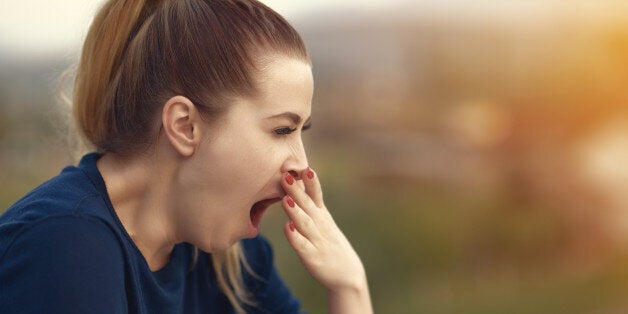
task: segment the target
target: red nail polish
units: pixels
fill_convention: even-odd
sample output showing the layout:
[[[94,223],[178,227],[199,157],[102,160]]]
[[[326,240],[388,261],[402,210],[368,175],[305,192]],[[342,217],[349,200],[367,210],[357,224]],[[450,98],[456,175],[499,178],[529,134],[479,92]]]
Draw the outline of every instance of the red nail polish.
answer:
[[[286,173],[285,178],[286,182],[290,185],[292,185],[294,183],[294,179],[290,173]]]
[[[290,221],[289,223],[289,227],[292,232],[296,231],[295,230],[295,226],[293,221]]]
[[[290,196],[288,196],[287,201],[288,205],[292,208],[296,207],[295,206],[295,204],[293,200]]]
[[[312,179],[314,176],[314,174],[312,170],[308,167],[307,173],[307,177],[310,179]]]

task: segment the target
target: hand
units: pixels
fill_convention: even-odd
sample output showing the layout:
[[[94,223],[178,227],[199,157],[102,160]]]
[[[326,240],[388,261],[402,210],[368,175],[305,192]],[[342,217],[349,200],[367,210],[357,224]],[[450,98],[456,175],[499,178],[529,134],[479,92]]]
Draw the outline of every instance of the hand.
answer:
[[[347,239],[335,223],[324,203],[321,187],[318,177],[311,168],[306,168],[300,175],[302,179],[302,185],[287,172],[283,175],[282,186],[287,194],[282,201],[282,206],[290,220],[284,227],[285,236],[298,255],[310,275],[329,291],[336,292],[350,290],[368,290],[365,272],[361,260]]]

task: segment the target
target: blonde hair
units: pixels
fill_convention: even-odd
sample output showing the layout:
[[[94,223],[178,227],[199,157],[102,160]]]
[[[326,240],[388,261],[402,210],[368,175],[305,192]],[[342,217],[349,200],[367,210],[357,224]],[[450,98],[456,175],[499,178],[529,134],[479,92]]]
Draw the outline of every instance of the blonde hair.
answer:
[[[228,108],[232,97],[238,95],[254,96],[257,92],[254,76],[265,54],[279,54],[311,62],[303,42],[299,35],[286,20],[274,11],[256,0],[108,0],[94,18],[86,37],[77,69],[74,85],[72,111],[77,131],[87,145],[101,153],[113,152],[124,155],[139,153],[149,148],[156,137],[153,119],[167,99],[177,95],[184,95],[192,101],[208,122],[218,120]],[[243,304],[255,304],[242,282],[242,267],[252,273],[247,263],[240,243],[223,252],[212,254],[212,261],[219,286],[238,313],[244,313]]]

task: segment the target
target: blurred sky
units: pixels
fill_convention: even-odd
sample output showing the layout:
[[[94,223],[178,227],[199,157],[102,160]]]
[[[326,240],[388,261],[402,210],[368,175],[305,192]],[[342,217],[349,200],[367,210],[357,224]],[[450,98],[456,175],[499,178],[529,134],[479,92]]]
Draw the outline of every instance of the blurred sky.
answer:
[[[517,0],[504,1],[482,0],[348,0],[341,1],[330,0],[264,0],[265,3],[289,19],[294,19],[312,12],[329,10],[336,13],[347,12],[352,15],[359,11],[380,12],[384,10],[396,11],[419,18],[451,18],[453,23],[459,19],[477,19],[507,23],[521,23],[532,26],[562,16],[576,17],[586,23],[627,23],[624,17],[628,9],[628,0]],[[0,56],[19,57],[26,54],[30,57],[64,54],[74,54],[79,46],[95,11],[103,0],[67,0],[61,1],[39,0],[0,0]]]
[[[79,46],[95,11],[103,1],[99,0],[67,0],[61,1],[39,0],[0,0],[0,51],[16,55],[27,53],[33,55],[43,55],[74,52]],[[346,8],[375,9],[383,7],[394,7],[401,3],[407,3],[407,0],[345,0],[341,2],[333,0],[267,0],[263,2],[288,18],[293,18],[301,14],[313,11],[324,10],[331,7],[335,10]]]

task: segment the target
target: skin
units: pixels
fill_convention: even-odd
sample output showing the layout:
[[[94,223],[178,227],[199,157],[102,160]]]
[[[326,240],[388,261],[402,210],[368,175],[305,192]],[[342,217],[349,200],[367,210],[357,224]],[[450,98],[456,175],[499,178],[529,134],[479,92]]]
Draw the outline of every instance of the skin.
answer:
[[[319,180],[314,171],[309,169],[301,134],[310,117],[313,86],[311,67],[307,62],[282,56],[272,56],[257,78],[260,93],[254,97],[237,97],[225,115],[218,122],[210,123],[203,120],[195,105],[184,96],[175,96],[166,102],[161,113],[159,135],[154,149],[138,156],[124,157],[109,153],[100,158],[97,165],[104,178],[111,201],[123,225],[144,257],[149,268],[155,272],[167,264],[174,245],[181,242],[190,242],[208,253],[226,249],[242,239],[256,236],[258,230],[251,225],[250,210],[254,203],[263,199],[277,198],[290,220],[284,227],[286,237],[311,275],[327,289],[330,313],[372,313],[364,268],[356,252],[336,225],[324,204]],[[298,121],[286,116],[276,116],[291,111]],[[291,185],[286,179],[287,174],[295,179]],[[295,201],[295,207],[290,207],[288,197]],[[314,176],[310,179],[307,174],[308,170]]]

